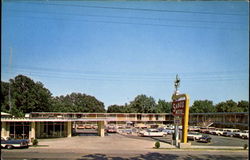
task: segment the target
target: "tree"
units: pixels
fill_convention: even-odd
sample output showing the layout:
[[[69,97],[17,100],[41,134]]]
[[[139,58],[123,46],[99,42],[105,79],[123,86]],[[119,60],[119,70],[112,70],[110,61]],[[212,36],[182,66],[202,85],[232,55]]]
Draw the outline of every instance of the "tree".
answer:
[[[229,100],[225,102],[221,102],[216,105],[216,111],[219,112],[243,112],[243,109],[237,106],[237,103],[232,100]]]
[[[171,102],[167,102],[164,100],[159,99],[158,102],[156,109],[156,112],[159,113],[170,113],[171,111],[172,106]]]
[[[237,105],[238,108],[241,108],[241,111],[246,112],[250,111],[249,110],[249,102],[247,101],[241,100],[243,101],[239,101]]]
[[[126,109],[125,106],[121,105],[110,105],[107,110],[108,113],[126,113]]]
[[[195,100],[193,104],[191,108],[190,106],[190,113],[204,113],[215,112],[215,108],[212,101],[208,100]]]
[[[131,107],[131,111],[139,113],[155,113],[156,111],[156,105],[155,101],[153,97],[148,97],[145,95],[138,95],[130,104],[129,106]]]
[[[96,99],[95,97],[80,93],[71,93],[70,95],[62,96],[53,98],[53,109],[51,110],[58,112],[98,112],[105,112],[104,103]]]
[[[8,112],[10,108],[9,95],[9,83],[7,82],[1,82],[1,94],[0,92],[1,96],[0,94],[1,98],[1,111],[6,112]]]
[[[1,109],[2,107],[5,111],[11,108],[10,114],[11,113],[16,116],[23,116],[24,114],[25,113],[46,111],[50,111],[51,101],[51,94],[49,90],[45,88],[41,82],[35,82],[31,79],[23,75],[19,75],[14,78],[15,79],[10,79],[10,82],[1,82],[1,85],[2,83],[4,89],[1,94],[1,98],[5,100],[2,104],[1,102]],[[6,91],[6,86],[8,86],[8,88],[10,84],[11,101],[10,103],[8,99],[9,95]]]

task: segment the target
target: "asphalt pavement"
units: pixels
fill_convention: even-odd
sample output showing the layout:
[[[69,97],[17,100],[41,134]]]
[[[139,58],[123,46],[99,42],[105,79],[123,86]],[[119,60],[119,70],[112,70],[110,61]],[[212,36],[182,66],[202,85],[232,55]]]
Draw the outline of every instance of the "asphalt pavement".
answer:
[[[248,159],[248,151],[243,149],[231,150],[212,150],[182,149],[177,149],[173,146],[167,143],[161,142],[161,146],[160,149],[154,149],[154,144],[156,140],[165,140],[167,141],[170,136],[164,137],[156,137],[152,138],[148,137],[140,137],[133,135],[110,134],[104,137],[94,136],[77,136],[69,138],[40,139],[39,142],[40,146],[36,147],[31,147],[27,149],[15,149],[11,150],[3,149],[1,155],[3,159],[27,159],[31,160],[48,159],[74,159],[81,160],[86,159],[95,160],[93,159],[116,160],[131,159],[133,160],[138,159],[142,160],[157,159],[161,160],[174,159],[186,159],[184,160],[193,159],[198,160],[205,159],[228,160]],[[223,138],[226,140],[229,138],[225,137]],[[224,137],[218,137],[220,139]]]
[[[204,159],[209,160],[248,160],[248,151],[191,151],[187,150],[187,151],[183,150],[179,151],[171,150],[163,150],[157,149],[150,151],[140,151],[132,150],[124,152],[111,151],[109,152],[95,151],[97,152],[82,151],[81,153],[72,151],[64,150],[54,150],[38,149],[40,150],[28,149],[23,150],[17,149],[19,150],[13,150],[3,151],[2,154],[3,159],[14,160],[20,159],[24,160],[32,160],[57,159],[64,160],[68,159],[85,160],[139,160],[194,160],[200,160]]]
[[[220,146],[237,147],[243,147],[244,143],[245,144],[249,145],[249,141],[248,139],[244,139],[235,137],[228,137],[212,135],[208,135],[212,138],[211,142],[209,143],[205,143],[194,141],[189,140],[190,143],[191,141],[192,146]],[[172,136],[173,135],[168,135],[165,137],[143,137],[132,135],[124,135],[124,136],[135,139],[141,139],[151,141],[157,141],[157,140],[161,142],[165,142],[166,143],[171,144]],[[207,135],[209,134],[201,134],[203,135]]]

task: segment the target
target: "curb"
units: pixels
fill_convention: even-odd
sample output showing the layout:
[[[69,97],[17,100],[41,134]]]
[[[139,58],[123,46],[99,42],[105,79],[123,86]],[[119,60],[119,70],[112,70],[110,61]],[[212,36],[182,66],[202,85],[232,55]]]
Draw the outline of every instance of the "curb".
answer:
[[[196,149],[198,148],[203,149],[243,149],[243,147],[241,146],[191,146],[191,148]]]

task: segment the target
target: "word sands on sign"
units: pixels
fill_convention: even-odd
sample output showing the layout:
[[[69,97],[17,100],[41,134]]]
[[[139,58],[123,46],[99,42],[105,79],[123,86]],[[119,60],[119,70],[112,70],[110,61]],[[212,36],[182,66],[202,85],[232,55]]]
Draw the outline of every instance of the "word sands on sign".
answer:
[[[173,101],[172,104],[172,114],[175,116],[183,116],[184,115],[185,107],[185,100],[181,100],[179,101]]]

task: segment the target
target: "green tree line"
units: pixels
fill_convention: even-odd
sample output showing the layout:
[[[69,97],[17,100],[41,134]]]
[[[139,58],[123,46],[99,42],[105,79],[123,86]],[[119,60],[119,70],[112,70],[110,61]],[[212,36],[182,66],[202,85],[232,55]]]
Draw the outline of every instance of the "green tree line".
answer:
[[[112,105],[108,106],[106,111],[105,108],[104,103],[92,96],[82,93],[72,93],[65,96],[52,96],[51,92],[40,82],[35,82],[30,78],[26,76],[22,75],[17,75],[14,79],[10,79],[9,82],[1,82],[1,111],[4,112],[10,113],[18,117],[23,117],[25,113],[36,112],[86,112],[91,113],[98,112],[102,113],[106,112],[111,113],[171,113],[171,102],[159,99],[157,102],[153,97],[142,94],[135,97],[129,104],[125,103],[124,105]],[[223,112],[248,112],[249,105],[249,101],[240,101],[237,103],[232,100],[229,100],[225,102],[221,102],[215,105],[209,100],[196,100],[190,108],[191,113]]]

